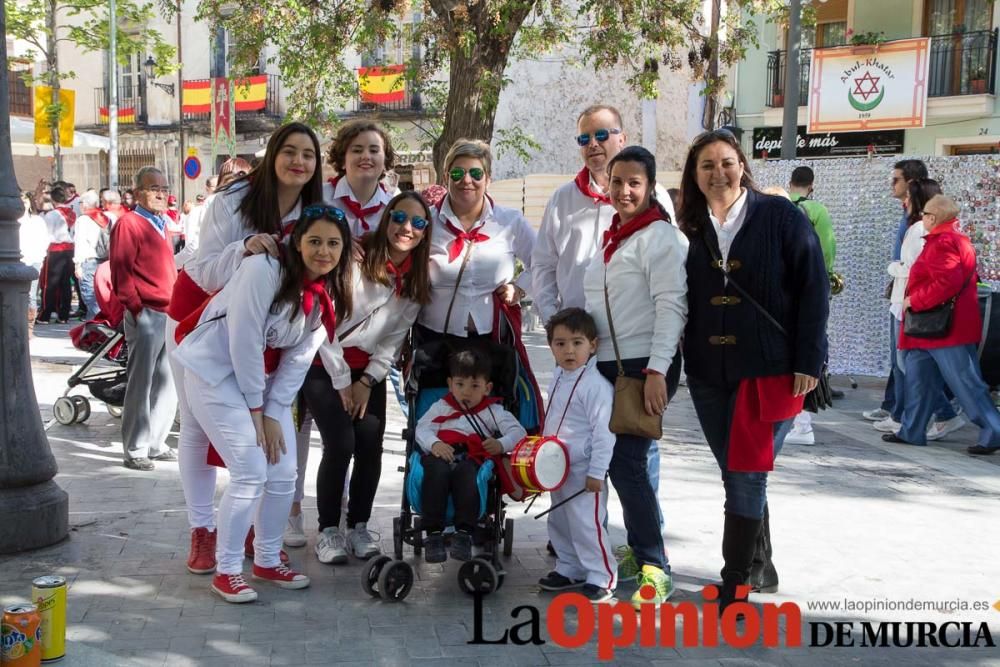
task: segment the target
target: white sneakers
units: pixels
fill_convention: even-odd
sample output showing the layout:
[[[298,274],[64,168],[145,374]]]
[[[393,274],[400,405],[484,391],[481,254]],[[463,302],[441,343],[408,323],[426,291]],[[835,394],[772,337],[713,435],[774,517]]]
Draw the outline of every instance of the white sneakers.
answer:
[[[304,532],[303,521],[304,515],[301,513],[297,515],[289,515],[283,537],[283,542],[286,547],[301,547],[307,544],[307,538]]]
[[[358,558],[364,560],[381,553],[379,546],[376,541],[368,530],[365,522],[358,522],[354,528],[348,530],[346,539],[348,551]]]
[[[811,427],[802,428],[796,425],[791,430],[785,437],[784,444],[805,445],[811,445],[815,444],[815,438],[814,433]]]
[[[879,422],[891,417],[890,413],[884,409],[878,408],[880,409],[870,410],[862,412],[863,418],[869,421]]]
[[[901,424],[893,419],[889,416],[882,420],[878,421],[873,424],[873,428],[879,432],[888,433],[897,433],[901,428]]]
[[[934,422],[928,429],[926,436],[927,440],[937,440],[941,439],[947,435],[962,428],[966,422],[961,416],[957,415],[953,418],[942,422]]]
[[[315,548],[318,560],[322,563],[327,564],[342,564],[348,561],[345,536],[338,527],[327,527],[319,534]]]

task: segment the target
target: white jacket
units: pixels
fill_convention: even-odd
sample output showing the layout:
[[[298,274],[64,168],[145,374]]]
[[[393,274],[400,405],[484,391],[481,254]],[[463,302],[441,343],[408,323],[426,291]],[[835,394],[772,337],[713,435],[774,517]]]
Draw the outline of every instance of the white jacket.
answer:
[[[687,319],[686,259],[688,248],[688,239],[673,225],[658,221],[633,234],[621,243],[607,266],[603,262],[603,251],[598,251],[592,259],[584,278],[586,309],[595,318],[599,335],[597,355],[600,361],[614,361],[615,355],[610,334],[604,292],[606,273],[611,312],[622,359],[649,357],[648,368],[665,374],[675,353]]]
[[[365,371],[379,381],[385,378],[391,365],[399,353],[407,333],[415,321],[420,310],[420,304],[395,295],[393,287],[365,280],[359,265],[355,264],[353,274],[353,305],[351,319],[337,323],[338,336],[341,332],[348,333],[340,342],[341,347],[356,347],[370,354],[370,359]],[[337,369],[330,372],[336,387],[350,385],[350,371],[339,350],[327,341],[319,353],[327,369]],[[346,385],[341,385],[346,377]]]
[[[96,259],[97,253],[96,247],[102,231],[100,226],[90,217],[84,214],[77,217],[73,228],[74,244],[74,264],[78,266],[88,259]]]
[[[73,243],[74,240],[66,219],[60,211],[54,209],[45,213],[43,217],[49,234],[49,243]]]
[[[210,386],[216,386],[233,374],[250,410],[263,406],[265,415],[277,418],[290,407],[302,384],[316,354],[326,337],[326,328],[321,324],[319,307],[306,317],[300,308],[294,320],[288,321],[292,306],[284,303],[276,313],[271,311],[282,273],[279,262],[267,255],[255,255],[247,258],[222,290],[212,298],[199,320],[199,324],[187,336],[172,354],[178,362]],[[265,376],[263,356],[265,346],[282,349],[279,365],[269,378]]]
[[[445,225],[449,218],[457,229],[461,228],[446,196],[440,208],[434,209],[433,233],[430,255],[431,302],[422,309],[419,322],[432,330],[466,337],[470,316],[479,335],[489,333],[493,327],[493,293],[499,287],[514,280],[515,259],[520,259],[525,268],[515,283],[526,292],[531,292],[531,256],[537,234],[518,210],[493,205],[488,196],[485,201],[480,221],[473,227],[490,239],[474,244],[456,293],[456,284],[468,243],[463,246],[462,254],[450,262],[448,256],[448,248],[457,237]],[[455,297],[447,332],[445,328],[446,316],[454,293]]]
[[[543,323],[562,308],[577,307],[584,308],[586,304],[583,285],[585,273],[591,259],[600,249],[604,234],[610,227],[615,210],[610,204],[601,204],[582,194],[573,180],[557,189],[547,204],[532,255],[533,299]],[[660,185],[656,186],[656,199],[675,221],[673,206],[668,194]],[[596,183],[592,182],[590,187],[597,188]]]
[[[569,449],[569,461],[572,468],[585,469],[588,477],[603,479],[607,473],[617,437],[609,429],[614,393],[613,385],[599,373],[596,367],[597,358],[591,358],[585,366],[570,372],[556,366],[549,391],[543,435],[556,435]]]
[[[890,311],[897,320],[902,320],[903,311],[902,307],[910,270],[923,249],[927,233],[921,221],[917,221],[907,229],[901,248],[901,259],[890,263],[887,268],[889,275],[893,277],[893,285],[890,300]]]
[[[439,441],[438,433],[441,429],[455,431],[468,435],[474,434],[475,430],[464,416],[439,423],[433,421],[437,417],[457,412],[442,398],[433,404],[419,420],[416,432],[416,442],[426,453],[430,453],[434,443]],[[523,427],[511,413],[498,404],[494,404],[477,413],[473,417],[481,427],[485,424],[487,435],[493,438],[493,432],[497,431],[502,435],[496,439],[501,443],[504,452],[510,452],[527,433]]]
[[[207,293],[213,293],[223,288],[244,259],[245,240],[256,233],[238,210],[240,204],[246,196],[249,185],[245,181],[233,188],[218,192],[210,203],[206,203],[199,236],[197,254],[195,258],[186,262],[185,271],[192,280]],[[282,226],[299,219],[301,209],[300,200],[291,211],[281,220]]]
[[[322,191],[323,201],[344,211],[353,237],[357,238],[370,231],[374,231],[378,226],[385,207],[394,196],[400,192],[397,188],[394,192],[387,192],[380,184],[376,189],[373,196],[362,208],[378,205],[379,210],[366,216],[366,221],[369,226],[369,230],[365,230],[360,220],[340,201],[343,197],[359,203],[345,176],[339,179],[335,188],[331,179],[324,182]]]
[[[197,256],[197,252],[199,245],[200,231],[203,218],[208,207],[215,196],[213,193],[204,203],[193,208],[183,220],[185,241],[185,245],[183,249],[175,255],[175,264],[178,270],[182,268],[191,260]]]

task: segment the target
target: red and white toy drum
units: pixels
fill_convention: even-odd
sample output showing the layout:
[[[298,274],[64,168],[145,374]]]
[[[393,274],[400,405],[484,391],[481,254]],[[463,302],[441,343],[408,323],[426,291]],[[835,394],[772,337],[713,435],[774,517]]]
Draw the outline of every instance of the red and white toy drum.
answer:
[[[564,484],[569,474],[569,458],[568,451],[564,443],[554,436],[527,436],[516,445],[511,454],[511,465],[515,478],[528,493],[539,493],[556,490]]]

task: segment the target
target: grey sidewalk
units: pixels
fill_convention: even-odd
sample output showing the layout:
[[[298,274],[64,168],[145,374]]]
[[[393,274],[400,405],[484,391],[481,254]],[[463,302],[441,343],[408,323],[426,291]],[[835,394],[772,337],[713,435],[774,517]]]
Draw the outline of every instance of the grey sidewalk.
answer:
[[[0,604],[25,600],[34,576],[59,572],[70,581],[67,665],[226,665],[377,664],[548,665],[597,663],[595,642],[570,651],[554,645],[541,617],[543,645],[468,645],[473,635],[473,603],[456,588],[456,564],[427,565],[411,557],[419,580],[405,603],[389,604],[370,599],[361,588],[361,563],[332,567],[320,565],[311,552],[315,530],[315,471],[319,461],[319,442],[314,438],[305,506],[310,544],[290,551],[294,563],[313,578],[313,587],[301,592],[259,587],[260,601],[250,605],[229,605],[208,592],[209,577],[189,575],[184,568],[189,536],[176,464],[159,464],[152,474],[123,469],[119,425],[95,399],[88,424],[52,427],[47,434],[60,466],[59,484],[70,493],[72,533],[67,542],[29,554],[0,557]],[[995,603],[1000,597],[1000,467],[1000,457],[973,459],[962,452],[976,435],[969,426],[943,442],[924,448],[887,445],[858,413],[875,405],[882,381],[871,379],[816,419],[817,445],[786,447],[770,480],[769,494],[780,594],[753,597],[754,602],[797,602],[804,621],[860,621],[987,622],[995,640],[1000,642],[1000,611],[881,611],[869,613],[809,610],[806,603],[820,601],[920,600]],[[667,520],[666,542],[679,591],[675,600],[701,603],[700,588],[719,577],[723,495],[718,470],[702,437],[685,389],[667,411],[662,451],[660,501]],[[640,648],[636,646],[616,651],[614,664],[679,665],[1000,664],[998,649],[790,648]],[[520,504],[510,504],[507,515],[515,519],[514,555],[506,561],[505,586],[483,603],[484,636],[491,639],[528,618],[526,611],[512,621],[511,611],[522,604],[545,608],[552,596],[540,594],[534,582],[553,566],[545,551],[545,523],[531,518],[548,506],[542,498],[527,515]],[[65,327],[49,326],[32,343],[36,389],[44,421],[50,420],[52,402],[65,390],[65,379],[84,355],[70,348]],[[391,523],[399,508],[402,457],[387,452],[373,521],[385,550],[391,549]],[[530,334],[528,344],[544,388],[552,366],[541,334]],[[401,451],[402,417],[392,404],[386,449]],[[620,507],[612,494],[611,529],[616,545],[625,542]],[[626,600],[634,587],[623,582],[618,595]],[[855,624],[854,639],[860,641],[860,624]]]

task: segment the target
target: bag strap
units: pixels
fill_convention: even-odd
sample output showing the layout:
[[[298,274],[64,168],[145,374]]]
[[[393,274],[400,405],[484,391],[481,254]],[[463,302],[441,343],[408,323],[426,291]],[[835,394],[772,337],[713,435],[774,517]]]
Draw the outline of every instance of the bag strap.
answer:
[[[466,267],[469,261],[474,243],[468,243],[466,249],[460,269],[456,281],[454,290],[446,313],[446,317],[444,327],[444,333],[447,334],[448,332],[452,310],[457,296],[457,292]]]
[[[352,333],[367,322],[369,320],[382,308],[389,304],[394,296],[394,292],[390,292],[389,298],[371,311],[360,321],[338,335],[338,340],[342,342]]]
[[[713,260],[712,265],[723,273],[729,283],[787,338],[789,335],[783,326],[756,300],[737,282],[732,278],[723,261],[713,247],[703,235],[703,240]]]
[[[611,312],[608,289],[607,282],[607,268],[605,265],[604,280],[604,294],[609,327],[615,354],[618,372],[618,376],[622,377],[625,375],[617,341]]]

